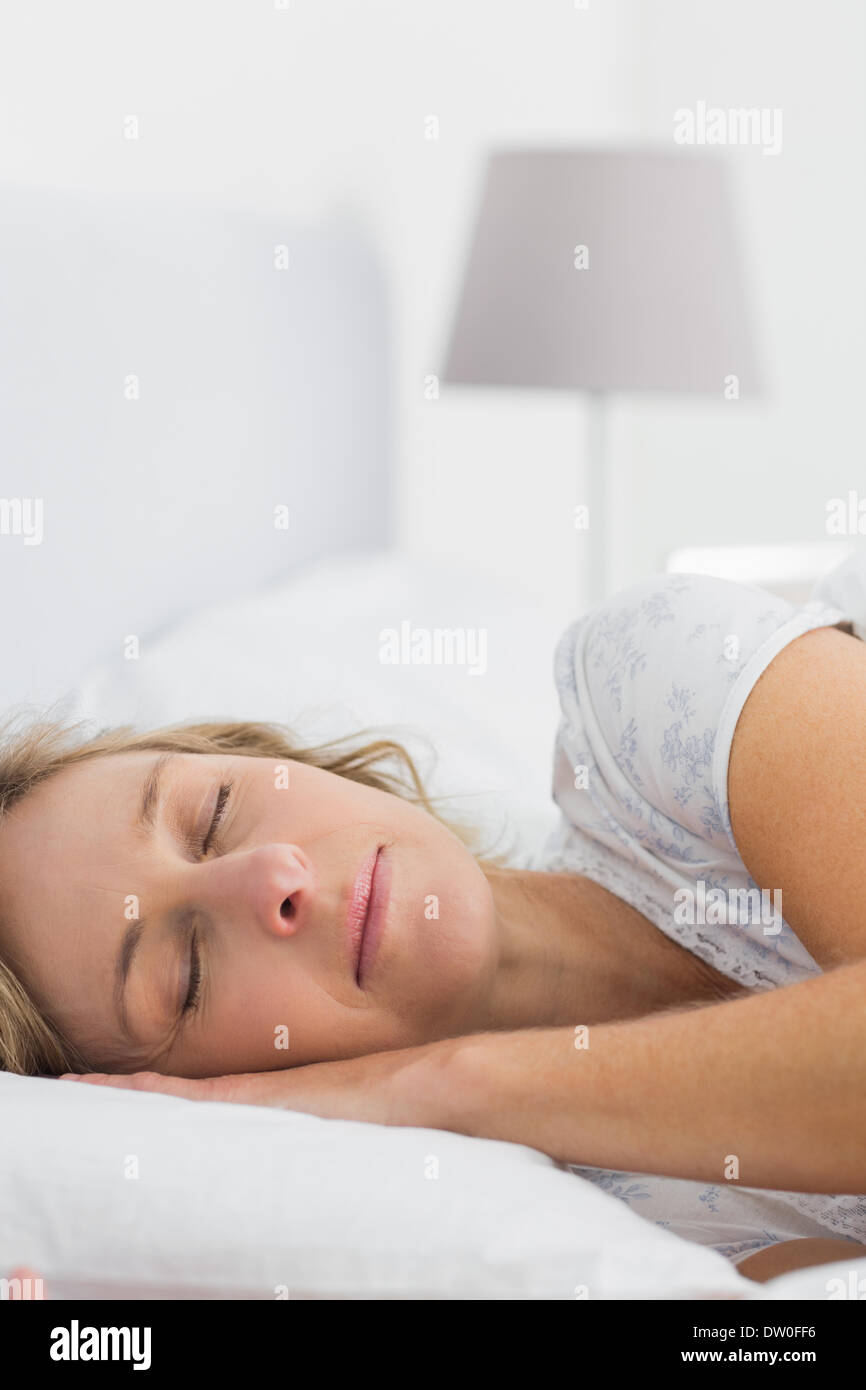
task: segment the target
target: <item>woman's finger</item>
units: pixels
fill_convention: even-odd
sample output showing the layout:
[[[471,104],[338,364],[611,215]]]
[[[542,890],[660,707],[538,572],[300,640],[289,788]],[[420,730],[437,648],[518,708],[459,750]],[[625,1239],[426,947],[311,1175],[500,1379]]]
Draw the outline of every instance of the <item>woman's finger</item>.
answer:
[[[145,1071],[131,1074],[114,1074],[94,1073],[76,1074],[68,1073],[60,1076],[60,1080],[139,1091],[146,1090],[191,1099],[215,1098],[214,1093],[213,1079],[200,1080],[170,1076]]]

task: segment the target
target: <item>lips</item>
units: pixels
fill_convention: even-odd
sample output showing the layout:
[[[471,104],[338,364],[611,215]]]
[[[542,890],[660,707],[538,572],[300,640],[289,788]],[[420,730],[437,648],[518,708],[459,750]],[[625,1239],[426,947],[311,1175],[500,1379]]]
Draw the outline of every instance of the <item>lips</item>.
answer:
[[[362,947],[368,915],[375,871],[379,855],[378,847],[363,862],[355,879],[350,895],[347,916],[347,925],[351,966],[357,982],[359,977]]]
[[[384,928],[389,897],[390,867],[384,848],[379,846],[362,864],[353,886],[348,911],[348,925],[351,962],[357,984],[361,987],[370,969]]]

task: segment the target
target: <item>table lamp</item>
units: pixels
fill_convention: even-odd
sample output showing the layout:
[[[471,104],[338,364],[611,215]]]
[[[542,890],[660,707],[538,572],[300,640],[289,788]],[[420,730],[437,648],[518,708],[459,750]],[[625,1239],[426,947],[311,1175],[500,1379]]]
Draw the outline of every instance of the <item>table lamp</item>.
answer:
[[[498,150],[489,155],[441,380],[452,384],[584,391],[589,403],[585,493],[587,598],[594,603],[607,593],[610,518],[605,503],[610,459],[606,457],[604,431],[605,399],[611,392],[675,392],[755,399],[761,390],[749,321],[748,300],[733,211],[727,159],[712,152],[647,148]]]

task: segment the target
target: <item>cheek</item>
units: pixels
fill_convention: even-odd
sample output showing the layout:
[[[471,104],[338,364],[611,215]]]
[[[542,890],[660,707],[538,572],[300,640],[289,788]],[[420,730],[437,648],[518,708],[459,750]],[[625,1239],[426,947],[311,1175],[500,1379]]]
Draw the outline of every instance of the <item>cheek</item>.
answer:
[[[489,963],[495,951],[495,917],[491,890],[482,870],[467,849],[438,826],[437,833],[428,844],[420,844],[407,857],[399,888],[400,919],[405,925],[405,960],[413,975],[422,980],[427,979],[433,993],[470,984]]]
[[[229,987],[221,981],[222,998],[218,1006],[206,1010],[202,1020],[203,1030],[198,1050],[205,1065],[205,1074],[212,1074],[215,1066],[222,1072],[263,1071],[286,1067],[299,1060],[316,1060],[314,1048],[304,1048],[309,1055],[299,1059],[295,1054],[303,1037],[309,1039],[310,991],[305,1002],[301,997],[302,985],[298,978],[288,979],[272,969],[260,969],[250,963],[247,968],[234,974]]]

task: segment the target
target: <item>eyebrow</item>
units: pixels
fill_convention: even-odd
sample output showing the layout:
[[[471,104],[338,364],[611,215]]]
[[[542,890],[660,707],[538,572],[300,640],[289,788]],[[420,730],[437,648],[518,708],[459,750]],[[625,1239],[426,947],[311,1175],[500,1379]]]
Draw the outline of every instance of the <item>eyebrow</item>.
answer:
[[[165,768],[177,755],[169,751],[161,753],[153,762],[143,784],[139,804],[136,822],[140,828],[148,829],[153,827],[159,803],[162,775]]]
[[[131,921],[124,932],[116,960],[114,990],[115,1010],[124,1036],[132,1043],[136,1042],[128,1021],[125,993],[128,977],[146,925],[145,918]],[[162,752],[151,764],[142,786],[135,822],[137,828],[147,831],[153,827],[160,802],[162,775],[166,767],[177,755],[171,752]]]

